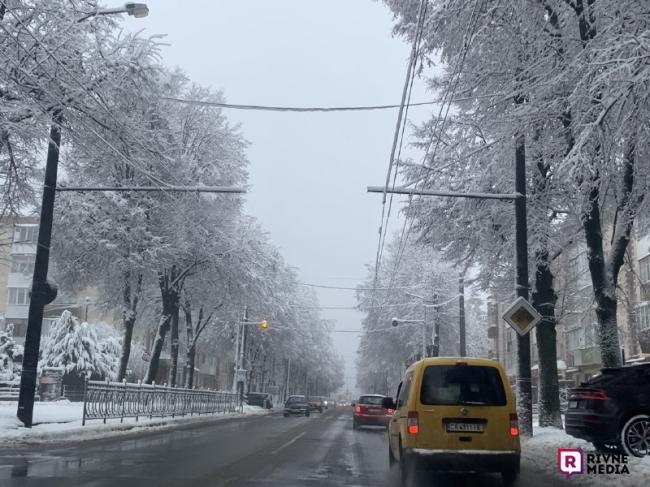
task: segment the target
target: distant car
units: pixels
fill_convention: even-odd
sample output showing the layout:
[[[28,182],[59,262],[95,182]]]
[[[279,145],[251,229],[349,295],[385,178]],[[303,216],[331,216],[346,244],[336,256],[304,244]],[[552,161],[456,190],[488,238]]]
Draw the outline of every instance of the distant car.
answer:
[[[390,418],[394,410],[383,407],[382,402],[386,396],[375,394],[366,394],[359,397],[358,401],[354,404],[353,419],[353,430],[361,426],[382,426],[387,427]]]
[[[569,391],[568,408],[565,417],[565,430],[569,435],[589,441],[599,450],[609,452],[623,450],[626,454],[641,457],[650,456],[650,364],[601,369],[601,374],[583,383]]]
[[[308,416],[310,415],[309,404],[305,395],[293,395],[288,398],[284,406],[284,417],[287,417],[291,415],[301,415]]]
[[[309,407],[310,411],[317,411],[321,413],[322,413],[325,406],[323,402],[323,398],[318,396],[310,396],[308,399]]]
[[[266,393],[255,392],[251,392],[247,394],[247,404],[262,407],[266,409],[270,409],[273,407],[272,398],[270,394]]]

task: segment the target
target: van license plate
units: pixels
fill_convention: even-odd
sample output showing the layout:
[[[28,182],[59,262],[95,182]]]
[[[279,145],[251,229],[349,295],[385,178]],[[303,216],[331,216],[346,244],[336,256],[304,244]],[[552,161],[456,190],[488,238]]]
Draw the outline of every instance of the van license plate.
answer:
[[[484,430],[484,425],[481,423],[472,423],[452,422],[448,422],[446,426],[447,432],[471,432],[482,433]]]

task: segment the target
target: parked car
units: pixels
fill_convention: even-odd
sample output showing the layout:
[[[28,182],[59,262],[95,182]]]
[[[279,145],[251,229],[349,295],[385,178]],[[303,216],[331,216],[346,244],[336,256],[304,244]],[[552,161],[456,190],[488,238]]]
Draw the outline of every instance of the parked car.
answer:
[[[393,412],[393,410],[383,406],[383,399],[387,396],[376,394],[366,394],[359,397],[358,401],[354,404],[353,417],[353,430],[361,426],[382,426],[387,427],[389,419]]]
[[[308,400],[309,406],[310,411],[317,411],[321,413],[322,413],[325,406],[324,406],[322,397],[316,396],[310,396]]]
[[[309,404],[305,395],[292,395],[286,400],[284,408],[284,417],[287,417],[291,415],[301,415],[308,416],[310,415]]]
[[[384,398],[383,406],[395,410],[389,422],[389,459],[391,464],[398,462],[403,482],[408,485],[412,480],[415,470],[470,471],[500,472],[505,484],[510,485],[516,481],[520,467],[520,448],[519,429],[514,396],[503,368],[497,361],[473,358],[427,358],[412,364],[407,370],[397,392],[396,402],[391,398]]]
[[[272,400],[272,396],[267,393],[255,392],[251,392],[247,394],[247,401],[246,399],[247,404],[255,406],[259,406],[270,410],[273,406]]]
[[[565,429],[568,434],[591,442],[598,450],[611,452],[622,451],[629,455],[642,457],[650,455],[650,364],[639,365],[602,369],[600,374],[569,391],[568,408],[565,417]]]

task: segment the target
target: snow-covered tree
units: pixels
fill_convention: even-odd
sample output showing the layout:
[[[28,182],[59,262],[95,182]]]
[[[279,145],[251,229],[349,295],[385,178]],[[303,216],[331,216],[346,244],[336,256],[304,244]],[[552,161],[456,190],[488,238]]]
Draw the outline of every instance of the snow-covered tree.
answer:
[[[62,367],[64,371],[64,382],[73,385],[80,385],[86,376],[94,379],[115,378],[119,357],[119,346],[114,337],[106,333],[107,328],[103,324],[99,330],[92,324],[81,322],[66,309],[51,327],[41,352],[39,367]]]
[[[8,324],[6,330],[0,330],[0,381],[5,382],[11,382],[17,380],[20,375],[23,350],[22,346],[16,343],[13,337],[14,324]]]

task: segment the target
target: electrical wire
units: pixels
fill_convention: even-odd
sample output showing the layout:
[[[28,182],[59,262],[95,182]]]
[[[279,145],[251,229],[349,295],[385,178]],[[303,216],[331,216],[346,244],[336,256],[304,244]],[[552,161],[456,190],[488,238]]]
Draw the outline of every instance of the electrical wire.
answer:
[[[159,98],[168,101],[203,106],[229,109],[259,111],[290,112],[308,113],[313,112],[336,112],[359,111],[367,111],[382,110],[400,108],[402,104],[370,105],[336,106],[316,106],[308,107],[243,104],[197,100],[163,96]],[[410,103],[410,106],[425,106],[438,104],[438,100],[425,101]]]

